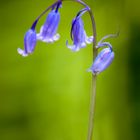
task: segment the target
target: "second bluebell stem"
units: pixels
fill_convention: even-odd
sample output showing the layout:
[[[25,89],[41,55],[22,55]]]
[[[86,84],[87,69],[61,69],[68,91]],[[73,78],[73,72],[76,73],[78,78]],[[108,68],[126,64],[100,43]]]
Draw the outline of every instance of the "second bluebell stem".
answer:
[[[87,136],[87,140],[92,140],[93,132],[94,123],[95,109],[96,92],[96,83],[97,75],[93,75],[92,73],[92,90],[90,100],[90,104],[89,119],[88,132]],[[69,1],[74,1],[79,3],[85,7],[86,8],[88,8],[88,12],[90,16],[92,24],[92,29],[94,41],[93,42],[93,63],[98,54],[98,49],[96,47],[97,41],[96,43],[97,38],[96,27],[94,16],[94,15],[90,7],[85,3],[81,0],[71,0]],[[64,1],[66,0],[61,0]]]
[[[93,75],[92,73],[92,90],[90,100],[90,105],[89,120],[88,131],[87,140],[92,140],[93,132],[94,123],[95,109],[96,93],[96,87],[97,75]],[[94,42],[93,43],[93,63],[98,54],[98,49],[96,47],[97,42],[96,44],[97,37],[96,28],[95,20],[93,14],[93,12],[91,10],[90,8],[89,12],[91,19],[93,31]]]
[[[87,140],[92,140],[93,132],[94,123],[95,109],[96,93],[96,87],[97,75],[93,75],[92,73],[92,90],[90,98],[90,102],[89,121],[88,129]],[[96,43],[97,38],[96,27],[94,16],[92,11],[89,6],[86,6],[90,9],[88,11],[91,19],[92,25],[92,27],[93,31],[92,29],[94,41],[93,42],[93,63],[98,54],[98,49],[96,47],[97,41]],[[86,5],[83,1],[77,0],[77,1],[82,3],[82,5]]]
[[[92,73],[92,90],[90,100],[90,107],[89,116],[89,120],[88,131],[87,140],[92,140],[93,132],[94,123],[95,109],[96,92],[96,83],[97,75],[93,75]],[[97,41],[96,43],[97,38],[96,27],[94,16],[92,11],[88,5],[82,1],[80,0],[69,0],[72,1],[77,2],[84,6],[84,7],[89,9],[88,10],[91,20],[92,24],[93,39],[94,37],[93,46],[93,63],[98,54],[98,49],[96,47]],[[64,1],[69,1],[67,0],[61,0]]]

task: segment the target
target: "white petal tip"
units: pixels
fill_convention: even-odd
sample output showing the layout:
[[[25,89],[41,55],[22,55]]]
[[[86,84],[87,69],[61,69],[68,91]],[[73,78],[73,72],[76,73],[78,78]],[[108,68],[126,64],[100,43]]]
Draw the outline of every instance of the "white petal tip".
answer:
[[[61,35],[57,34],[50,38],[51,37],[43,37],[42,35],[38,34],[37,35],[37,39],[42,41],[43,42],[48,43],[52,43],[58,40],[59,40],[60,36]]]
[[[81,49],[82,48],[86,47],[86,43],[84,41],[81,45]]]
[[[54,42],[55,41],[59,40],[60,36],[61,35],[57,34],[53,37]]]
[[[26,54],[25,51],[19,48],[18,47],[17,52],[24,57],[28,56],[27,52]]]
[[[37,34],[37,40],[42,40],[43,38],[41,34],[39,34],[41,33]]]
[[[88,37],[86,38],[86,42],[87,44],[91,44],[93,41],[93,36]]]
[[[80,47],[79,49],[79,46],[74,45],[70,45],[69,46],[68,41],[67,39],[66,44],[67,48],[71,49],[74,53],[75,52],[79,51]]]
[[[79,51],[79,47],[78,47],[74,45],[68,45],[66,46],[70,49],[74,52],[75,52]]]

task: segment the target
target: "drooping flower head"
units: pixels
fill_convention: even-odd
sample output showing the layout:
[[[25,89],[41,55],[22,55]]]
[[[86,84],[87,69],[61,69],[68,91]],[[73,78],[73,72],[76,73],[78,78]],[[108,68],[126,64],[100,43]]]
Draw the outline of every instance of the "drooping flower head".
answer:
[[[106,48],[101,51],[98,55],[93,63],[93,64],[89,70],[87,71],[91,71],[94,75],[96,75],[105,70],[112,62],[114,58],[114,53],[112,49],[113,48],[108,47],[110,48]]]
[[[41,33],[37,34],[37,39],[42,41],[45,42],[51,43],[58,40],[60,37],[60,36],[57,32],[58,27],[60,20],[60,15],[58,11],[59,7],[61,6],[61,2],[58,2],[57,7],[56,5],[56,9],[53,7],[52,11],[49,13],[43,26],[41,27],[40,32]]]
[[[103,37],[98,43],[96,47],[96,49],[97,49],[107,46],[108,48],[103,49],[97,56],[94,61],[90,69],[87,70],[90,71],[94,74],[96,75],[105,70],[112,62],[114,58],[114,53],[112,47],[112,45],[108,42],[103,42],[105,39],[117,37],[119,35],[119,31],[117,34],[110,34]]]
[[[23,50],[19,48],[17,49],[19,50],[17,50],[19,54],[25,57],[26,56],[27,56],[33,52],[35,48],[37,40],[36,37],[36,31],[32,28],[28,30],[25,35],[24,40],[24,50]]]
[[[66,43],[67,47],[74,51],[78,51],[81,47],[82,48],[86,47],[86,44],[89,44],[93,42],[93,36],[88,37],[86,34],[85,30],[84,29],[84,25],[82,20],[81,17],[87,10],[88,9],[85,9],[81,10],[73,20],[72,22],[71,33],[71,37],[73,41],[73,45],[68,45],[68,40]]]

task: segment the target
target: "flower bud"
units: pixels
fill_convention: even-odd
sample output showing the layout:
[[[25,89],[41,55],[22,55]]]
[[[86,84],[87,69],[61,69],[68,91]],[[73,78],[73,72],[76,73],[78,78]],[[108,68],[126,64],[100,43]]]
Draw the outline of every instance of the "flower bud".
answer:
[[[102,50],[98,55],[93,63],[93,64],[89,70],[90,71],[94,74],[96,75],[103,71],[110,65],[114,58],[114,53],[110,48],[106,48]]]

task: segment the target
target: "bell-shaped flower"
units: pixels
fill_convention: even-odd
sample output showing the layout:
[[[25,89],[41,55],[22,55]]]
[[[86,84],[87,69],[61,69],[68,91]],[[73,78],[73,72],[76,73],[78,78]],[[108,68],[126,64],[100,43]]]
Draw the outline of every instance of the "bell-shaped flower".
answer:
[[[81,47],[82,48],[86,47],[86,45],[92,43],[93,41],[93,36],[88,37],[86,34],[85,30],[84,29],[84,25],[82,20],[80,16],[79,16],[75,18],[72,23],[71,33],[71,37],[73,41],[73,45],[69,45],[67,40],[66,44],[67,46],[67,47],[72,50],[74,51],[78,51]]]
[[[24,39],[24,50],[23,50],[19,48],[17,50],[19,54],[25,57],[26,55],[27,57],[29,53],[30,54],[34,51],[36,44],[37,41],[36,36],[36,31],[32,29],[29,29],[26,33]]]
[[[94,74],[96,75],[103,71],[110,65],[114,58],[114,53],[111,48],[106,48],[102,50],[98,55],[94,61],[92,66],[91,67],[88,71],[90,71]]]
[[[40,32],[41,33],[37,34],[37,39],[42,41],[45,42],[51,43],[58,40],[60,37],[60,36],[57,32],[58,27],[60,19],[60,15],[58,11],[59,10],[52,10],[48,15],[45,22],[43,26],[41,27]]]

